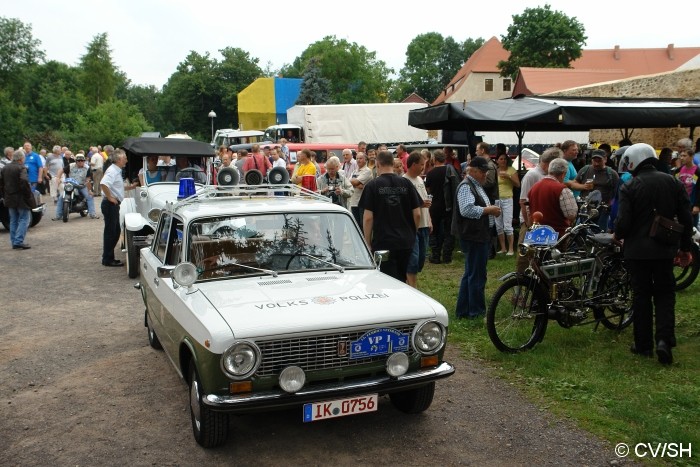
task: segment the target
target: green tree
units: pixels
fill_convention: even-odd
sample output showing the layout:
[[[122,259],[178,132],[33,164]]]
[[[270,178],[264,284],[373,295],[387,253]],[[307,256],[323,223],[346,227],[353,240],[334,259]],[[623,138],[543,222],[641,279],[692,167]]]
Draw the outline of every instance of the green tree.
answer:
[[[217,68],[217,61],[209,57],[209,52],[203,55],[191,50],[184,61],[179,64],[176,71],[169,79],[163,88],[161,113],[166,117],[165,133],[178,132],[187,133],[191,136],[201,140],[209,140],[210,134],[210,122],[207,115],[210,110],[214,110],[219,114],[223,86]]]
[[[140,85],[129,85],[124,91],[125,96],[124,100],[129,104],[135,106],[139,110],[151,127],[159,131],[164,131],[165,125],[163,116],[160,111],[162,94],[155,86],[151,85],[144,86]]]
[[[521,15],[513,15],[513,23],[508,27],[506,35],[501,37],[503,47],[511,53],[507,61],[499,61],[498,66],[501,71],[501,76],[508,76],[515,78],[520,67],[536,67],[569,68],[571,61],[578,59],[582,53],[582,48],[587,38],[584,27],[575,17],[570,18],[560,11],[552,11],[548,4],[543,7],[533,8],[526,8]]]
[[[33,38],[32,33],[32,29],[30,25],[26,25],[19,20],[14,18],[0,17],[0,85],[6,89],[11,84],[15,85],[21,80],[22,70],[24,67],[37,64],[44,60],[44,52],[39,48],[41,43],[38,39]]]
[[[321,71],[318,65],[318,61],[315,58],[310,60],[306,69],[303,75],[303,80],[300,87],[300,92],[295,105],[321,105],[332,104],[331,96],[331,89],[330,82],[321,75]]]
[[[352,103],[371,103],[387,101],[390,82],[389,77],[394,71],[387,67],[385,62],[376,59],[376,53],[368,51],[365,47],[334,36],[329,36],[308,46],[306,50],[290,64],[282,67],[281,74],[285,76],[301,78],[309,63],[312,58],[316,59],[321,72],[321,76],[331,82],[331,100],[337,104]]]
[[[81,85],[76,69],[60,62],[50,61],[44,64],[33,66],[30,73],[26,77],[26,91],[23,97],[27,112],[26,128],[36,132],[67,131],[72,130],[76,117],[87,109],[87,105],[81,91]]]
[[[402,100],[413,91],[430,102],[435,99],[450,81],[472,54],[476,50],[484,43],[484,39],[469,39],[462,44],[458,43],[450,36],[444,38],[440,33],[432,32],[416,36],[407,47],[405,64],[392,88],[391,96],[393,100]]]
[[[112,60],[106,32],[96,35],[87,47],[87,53],[81,57],[79,67],[81,71],[81,83],[82,91],[90,105],[98,105],[114,98],[118,82],[117,70]]]
[[[70,142],[80,147],[88,147],[95,144],[111,144],[115,146],[119,145],[128,137],[140,135],[143,131],[151,131],[150,127],[136,106],[131,105],[124,101],[113,99],[91,108],[83,114],[76,116],[76,122],[74,130],[69,133]]]

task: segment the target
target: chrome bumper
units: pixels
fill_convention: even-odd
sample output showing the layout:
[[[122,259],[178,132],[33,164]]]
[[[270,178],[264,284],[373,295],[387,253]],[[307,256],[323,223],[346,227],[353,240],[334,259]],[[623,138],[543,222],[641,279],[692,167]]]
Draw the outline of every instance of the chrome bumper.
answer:
[[[45,204],[43,203],[41,204],[35,208],[31,209],[32,212],[39,213],[43,213],[45,210]]]
[[[203,403],[213,410],[239,413],[267,409],[298,405],[310,402],[317,402],[324,399],[332,399],[372,393],[390,393],[414,388],[436,380],[451,376],[455,370],[449,362],[442,362],[438,367],[423,369],[395,378],[384,376],[346,382],[340,382],[315,386],[305,388],[294,394],[286,393],[280,390],[228,396],[208,395],[203,398]]]

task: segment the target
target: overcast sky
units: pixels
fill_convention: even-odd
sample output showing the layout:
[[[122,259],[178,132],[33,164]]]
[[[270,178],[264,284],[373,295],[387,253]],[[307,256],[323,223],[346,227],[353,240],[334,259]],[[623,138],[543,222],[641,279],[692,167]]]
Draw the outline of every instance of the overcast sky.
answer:
[[[695,24],[697,9],[692,1],[669,0],[656,4],[625,0],[555,0],[543,1],[521,0],[452,1],[440,0],[400,2],[358,0],[339,2],[308,0],[303,1],[169,0],[20,0],[0,0],[0,16],[19,19],[32,27],[33,36],[40,40],[47,59],[76,65],[94,36],[107,30],[114,63],[134,84],[162,86],[191,50],[220,59],[219,50],[228,46],[241,48],[257,59],[263,70],[270,62],[274,70],[291,62],[312,43],[330,35],[364,46],[397,72],[403,66],[407,46],[415,36],[428,32],[437,32],[460,41],[504,35],[515,14],[521,14],[525,8],[542,6],[549,2],[553,9],[576,18],[584,25],[587,37],[586,49],[611,49],[616,45],[626,48],[664,48],[672,42],[677,47],[700,47],[700,28]]]

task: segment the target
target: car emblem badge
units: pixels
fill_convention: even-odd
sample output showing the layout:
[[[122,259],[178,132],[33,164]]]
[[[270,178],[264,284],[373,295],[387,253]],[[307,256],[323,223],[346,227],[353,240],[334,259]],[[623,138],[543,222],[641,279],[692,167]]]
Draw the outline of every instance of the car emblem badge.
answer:
[[[348,353],[348,345],[349,341],[347,340],[342,340],[338,342],[338,347],[337,345],[338,351],[338,356],[346,356]]]

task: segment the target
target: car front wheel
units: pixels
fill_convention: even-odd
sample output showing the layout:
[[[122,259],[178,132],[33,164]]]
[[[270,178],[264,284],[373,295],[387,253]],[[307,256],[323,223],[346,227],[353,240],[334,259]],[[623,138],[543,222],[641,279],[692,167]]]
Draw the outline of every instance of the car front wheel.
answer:
[[[126,262],[126,267],[129,278],[136,278],[139,274],[139,257],[140,253],[134,244],[134,233],[125,229]]]
[[[435,388],[435,383],[433,382],[424,386],[406,391],[398,392],[389,394],[391,401],[395,408],[405,413],[415,414],[416,413],[421,413],[429,408],[433,399]]]
[[[206,448],[213,448],[221,445],[226,442],[228,431],[228,415],[225,413],[212,411],[202,403],[202,386],[194,364],[192,362],[190,373],[190,410],[193,432],[196,442]]]

